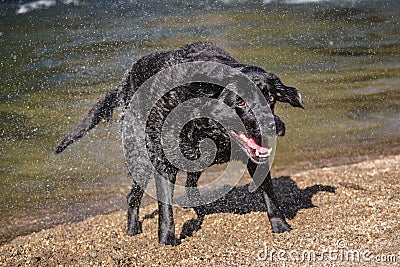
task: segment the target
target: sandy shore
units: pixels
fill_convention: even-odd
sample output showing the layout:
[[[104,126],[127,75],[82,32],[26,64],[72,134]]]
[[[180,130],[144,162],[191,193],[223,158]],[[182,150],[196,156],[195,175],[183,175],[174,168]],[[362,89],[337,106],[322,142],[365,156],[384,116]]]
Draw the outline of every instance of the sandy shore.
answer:
[[[169,266],[224,266],[241,265],[264,266],[400,266],[400,211],[400,156],[391,156],[380,159],[367,161],[356,164],[308,171],[289,176],[283,176],[273,179],[278,196],[286,209],[285,214],[293,229],[290,233],[272,234],[261,199],[257,196],[248,192],[247,185],[240,185],[220,201],[207,208],[208,214],[197,231],[193,230],[198,223],[192,209],[174,208],[177,235],[193,235],[182,239],[182,244],[176,247],[159,245],[157,241],[157,225],[156,204],[151,204],[142,209],[143,227],[143,234],[129,238],[125,233],[125,212],[120,211],[107,215],[96,216],[77,223],[68,223],[25,236],[19,237],[0,247],[0,266]],[[249,179],[247,173],[245,179]]]

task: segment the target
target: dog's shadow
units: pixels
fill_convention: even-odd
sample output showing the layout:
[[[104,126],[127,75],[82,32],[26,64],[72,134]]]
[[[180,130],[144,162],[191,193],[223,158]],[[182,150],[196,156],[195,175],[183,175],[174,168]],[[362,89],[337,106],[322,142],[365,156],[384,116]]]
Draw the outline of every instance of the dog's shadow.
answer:
[[[200,207],[195,208],[198,218],[190,220],[184,223],[180,237],[182,239],[192,236],[194,232],[198,231],[201,227],[205,215],[220,213],[226,213],[243,214],[260,211],[266,212],[266,207],[261,194],[255,192],[253,193],[249,192],[249,185],[235,187],[224,196],[216,201]],[[293,219],[300,210],[316,207],[312,202],[312,197],[320,191],[334,193],[336,188],[330,186],[317,184],[301,190],[294,181],[288,176],[282,176],[273,180],[274,191],[281,207],[284,218]],[[213,194],[216,192],[203,192],[206,194],[208,193]]]

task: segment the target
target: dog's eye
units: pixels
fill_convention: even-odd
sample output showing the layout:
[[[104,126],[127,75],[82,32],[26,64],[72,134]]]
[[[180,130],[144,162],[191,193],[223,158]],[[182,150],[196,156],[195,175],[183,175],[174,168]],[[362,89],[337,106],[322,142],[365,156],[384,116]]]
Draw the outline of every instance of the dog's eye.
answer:
[[[241,108],[245,106],[246,105],[245,101],[241,100],[240,101],[236,103],[237,107],[240,107]]]
[[[269,101],[270,103],[274,102],[275,99],[274,96],[270,95],[269,97]]]

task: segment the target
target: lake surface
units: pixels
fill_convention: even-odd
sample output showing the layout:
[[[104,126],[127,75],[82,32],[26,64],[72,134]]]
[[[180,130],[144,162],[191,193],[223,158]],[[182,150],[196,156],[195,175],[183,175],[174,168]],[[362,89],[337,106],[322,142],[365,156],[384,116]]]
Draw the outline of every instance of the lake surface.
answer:
[[[278,104],[276,112],[286,124],[287,136],[278,139],[277,150],[273,166],[274,175],[289,175],[300,170],[355,162],[368,158],[400,153],[400,1],[244,1],[206,1],[130,1],[60,1],[46,0],[39,2],[4,1],[0,3],[0,80],[0,243],[17,235],[40,229],[56,223],[78,220],[88,216],[123,208],[130,181],[124,162],[118,117],[108,124],[101,124],[83,139],[58,156],[54,155],[54,150],[60,140],[78,123],[97,100],[123,80],[133,62],[144,55],[157,50],[173,49],[191,42],[208,40],[219,44],[241,62],[259,66],[278,75],[286,85],[297,87],[302,92],[306,110],[296,109],[286,104]]]

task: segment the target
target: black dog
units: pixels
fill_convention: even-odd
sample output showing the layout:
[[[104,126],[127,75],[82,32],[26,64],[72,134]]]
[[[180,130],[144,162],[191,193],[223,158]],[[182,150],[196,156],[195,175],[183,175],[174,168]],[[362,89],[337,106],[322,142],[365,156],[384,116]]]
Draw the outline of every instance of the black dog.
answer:
[[[146,144],[153,164],[165,179],[156,180],[157,192],[159,207],[159,242],[163,244],[175,245],[179,244],[179,240],[175,237],[174,223],[171,203],[164,199],[173,199],[173,186],[179,169],[169,162],[165,157],[160,139],[162,125],[171,110],[181,103],[192,98],[203,96],[221,101],[232,109],[233,113],[240,117],[244,124],[246,133],[242,132],[228,131],[220,124],[209,118],[201,118],[191,121],[184,126],[179,138],[179,145],[182,153],[188,160],[195,160],[200,157],[199,142],[205,138],[213,140],[218,150],[211,164],[220,164],[230,160],[231,151],[230,136],[234,139],[251,160],[246,161],[249,173],[253,177],[257,168],[265,169],[264,176],[258,188],[264,198],[273,232],[279,233],[289,231],[290,227],[286,222],[280,210],[273,191],[271,177],[269,171],[268,160],[270,149],[264,145],[257,122],[254,117],[251,109],[242,98],[235,93],[218,85],[201,82],[195,82],[174,88],[162,97],[150,113],[151,118],[146,127]],[[269,102],[269,107],[273,113],[276,101],[286,102],[295,107],[303,107],[301,96],[297,89],[285,86],[276,75],[267,72],[260,68],[239,63],[225,51],[216,45],[208,43],[196,43],[184,46],[176,50],[153,53],[138,60],[133,66],[126,80],[115,89],[111,91],[92,108],[84,119],[61,143],[56,149],[56,153],[60,153],[69,145],[86,134],[91,129],[103,119],[110,118],[114,109],[120,106],[127,107],[138,88],[151,77],[161,71],[171,66],[182,63],[201,61],[220,63],[240,71],[250,78]],[[128,235],[135,235],[141,233],[141,225],[139,221],[139,207],[149,176],[140,184],[134,178],[131,192],[127,195],[128,205]],[[200,193],[195,189],[202,171],[187,172],[187,179],[186,186],[189,199],[197,201]],[[278,116],[273,114],[277,135],[285,135],[285,126]],[[136,149],[125,145],[127,163],[134,161],[131,157],[129,151]],[[195,209],[198,215],[203,216],[201,209]]]

